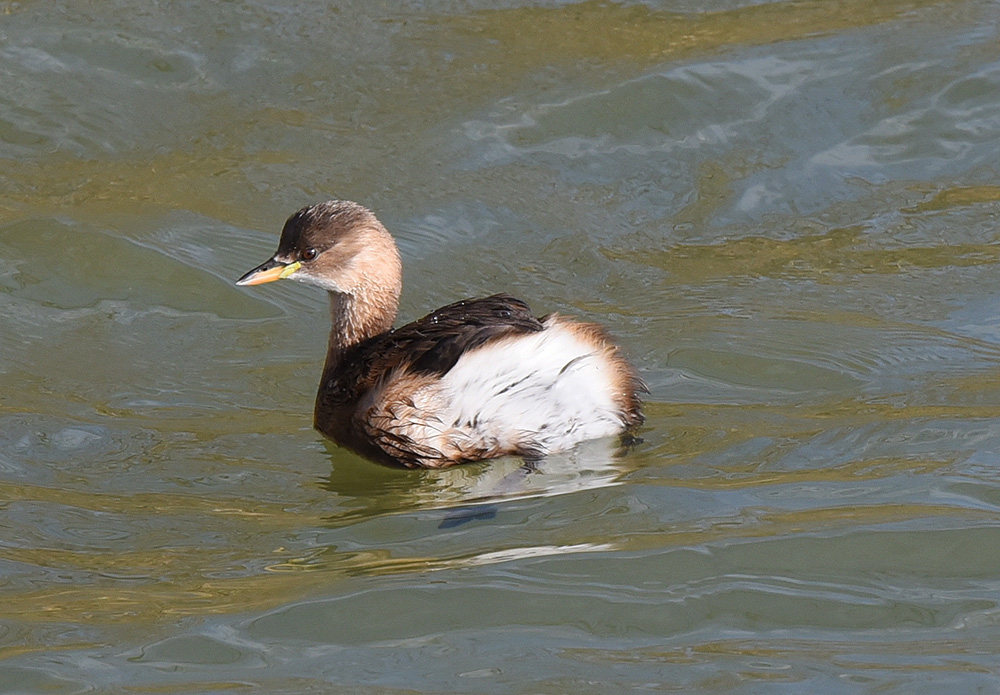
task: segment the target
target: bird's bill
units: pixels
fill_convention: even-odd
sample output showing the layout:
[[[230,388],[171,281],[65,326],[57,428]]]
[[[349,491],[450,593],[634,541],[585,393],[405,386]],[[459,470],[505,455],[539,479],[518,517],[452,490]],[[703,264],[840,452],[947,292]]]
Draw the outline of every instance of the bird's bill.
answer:
[[[287,263],[272,258],[249,271],[237,280],[236,284],[242,286],[256,285],[274,281],[286,278],[295,272],[302,265],[298,261]]]

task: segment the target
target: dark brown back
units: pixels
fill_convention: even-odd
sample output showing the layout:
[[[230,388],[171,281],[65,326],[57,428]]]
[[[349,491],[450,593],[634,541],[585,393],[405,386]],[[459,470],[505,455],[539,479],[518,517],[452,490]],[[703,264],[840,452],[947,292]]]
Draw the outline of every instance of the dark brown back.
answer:
[[[503,293],[483,298],[464,300],[445,306],[422,318],[393,330],[364,340],[346,351],[337,366],[323,377],[317,403],[330,407],[355,401],[393,371],[403,367],[415,374],[432,376],[446,374],[464,353],[490,342],[508,336],[533,333],[543,330],[543,323],[531,314],[529,307],[522,301]]]

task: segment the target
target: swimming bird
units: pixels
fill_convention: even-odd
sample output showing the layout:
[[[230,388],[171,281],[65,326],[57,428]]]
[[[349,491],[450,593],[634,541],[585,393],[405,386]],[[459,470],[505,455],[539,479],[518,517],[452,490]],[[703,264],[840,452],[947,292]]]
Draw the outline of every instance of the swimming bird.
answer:
[[[456,302],[394,329],[402,278],[401,260],[394,239],[370,210],[352,201],[329,201],[300,209],[286,220],[275,255],[237,279],[237,285],[255,285],[286,278],[315,285],[328,291],[332,324],[326,359],[315,402],[314,427],[339,445],[375,461],[409,467],[437,468],[509,455],[535,459],[585,440],[622,434],[643,422],[638,394],[646,387],[603,328],[552,314],[537,319],[522,300],[503,294]]]

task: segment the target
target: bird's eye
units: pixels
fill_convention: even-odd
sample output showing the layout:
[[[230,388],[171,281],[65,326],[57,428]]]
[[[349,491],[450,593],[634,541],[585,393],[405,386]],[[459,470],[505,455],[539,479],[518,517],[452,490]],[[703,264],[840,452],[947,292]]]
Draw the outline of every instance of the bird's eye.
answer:
[[[318,251],[314,248],[310,247],[304,250],[301,254],[301,258],[306,261],[312,260],[318,255]]]

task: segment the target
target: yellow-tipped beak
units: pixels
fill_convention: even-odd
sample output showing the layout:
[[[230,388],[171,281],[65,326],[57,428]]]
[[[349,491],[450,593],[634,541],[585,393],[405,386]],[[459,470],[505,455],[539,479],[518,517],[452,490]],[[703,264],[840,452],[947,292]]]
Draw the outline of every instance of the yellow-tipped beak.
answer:
[[[286,264],[273,258],[252,269],[236,281],[237,285],[245,286],[262,284],[286,278],[295,273],[302,264],[297,261]]]

